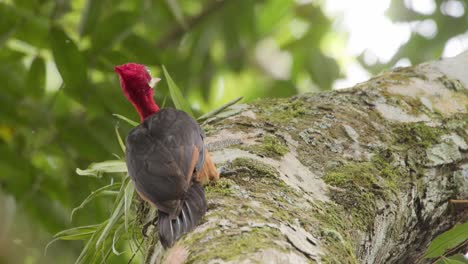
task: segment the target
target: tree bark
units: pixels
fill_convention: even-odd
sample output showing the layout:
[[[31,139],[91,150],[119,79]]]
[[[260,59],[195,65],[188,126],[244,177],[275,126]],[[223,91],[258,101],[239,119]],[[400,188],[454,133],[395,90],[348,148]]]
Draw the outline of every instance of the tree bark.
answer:
[[[158,244],[148,244],[147,263],[162,261],[168,263],[423,263],[421,257],[431,240],[458,221],[467,221],[467,211],[452,207],[449,199],[468,199],[468,114],[468,51],[457,57],[389,71],[349,89],[313,94],[305,94],[286,99],[264,99],[248,105],[238,105],[202,124],[216,164],[238,171],[230,176],[226,176],[205,188],[209,209],[204,221],[195,231],[184,237],[170,250],[163,252]]]

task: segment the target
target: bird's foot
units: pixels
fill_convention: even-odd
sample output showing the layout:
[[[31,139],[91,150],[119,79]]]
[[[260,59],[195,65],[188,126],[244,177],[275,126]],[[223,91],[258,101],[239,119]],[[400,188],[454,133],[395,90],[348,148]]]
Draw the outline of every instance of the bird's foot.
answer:
[[[158,218],[157,214],[153,219],[144,224],[141,231],[143,236],[143,237],[147,238],[148,237],[147,234],[147,229],[151,226],[156,226],[156,223],[158,219]]]

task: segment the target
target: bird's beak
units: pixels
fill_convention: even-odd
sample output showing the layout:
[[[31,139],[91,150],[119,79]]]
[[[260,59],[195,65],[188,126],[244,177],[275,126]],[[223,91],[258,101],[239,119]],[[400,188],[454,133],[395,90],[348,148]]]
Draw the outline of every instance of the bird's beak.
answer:
[[[151,88],[155,88],[156,84],[162,79],[158,78],[151,78],[151,79],[148,84]]]

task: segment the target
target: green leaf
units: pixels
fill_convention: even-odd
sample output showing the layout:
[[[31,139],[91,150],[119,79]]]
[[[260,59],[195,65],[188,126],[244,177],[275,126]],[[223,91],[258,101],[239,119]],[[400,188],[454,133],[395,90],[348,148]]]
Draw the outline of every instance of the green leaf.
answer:
[[[18,21],[20,21],[21,17],[15,12],[13,12],[14,8],[3,3],[0,3],[0,14],[2,14],[2,18],[0,21],[0,46],[3,46],[4,42],[9,39],[8,38],[14,34],[16,30],[18,25]]]
[[[107,224],[108,220],[107,220],[100,224],[99,224],[97,229],[88,241],[75,262],[75,264],[86,263],[93,263],[89,260],[96,254],[96,249],[93,245],[94,245],[97,239],[102,232],[102,231]]]
[[[203,120],[204,120],[217,115],[218,114],[222,112],[227,108],[235,104],[241,100],[243,99],[243,97],[239,97],[235,99],[220,107],[201,116],[196,119],[200,121]]]
[[[26,78],[26,87],[28,94],[36,98],[40,98],[44,95],[45,89],[46,68],[44,59],[40,56],[36,56],[33,61],[31,65],[30,69]]]
[[[115,126],[115,131],[118,141],[119,144],[123,153],[125,153],[126,149],[125,145],[122,139],[118,130],[118,128],[119,127]]]
[[[128,233],[129,228],[129,224],[131,213],[130,208],[131,210],[131,205],[133,200],[134,190],[134,185],[132,184],[127,184],[126,189],[125,187],[124,204],[124,211],[125,225],[125,229]]]
[[[180,110],[184,111],[191,116],[194,117],[194,116],[188,103],[182,95],[181,91],[175,83],[167,71],[164,65],[163,66],[163,71],[168,84],[169,90],[171,97],[172,100],[176,108]]]
[[[44,251],[45,256],[50,245],[59,240],[83,240],[87,239],[93,235],[96,231],[99,226],[100,225],[89,225],[87,226],[83,226],[72,228],[65,230],[62,231],[54,235],[54,239],[47,244],[44,250]]]
[[[78,98],[84,97],[88,89],[87,84],[87,67],[84,56],[79,50],[77,46],[69,36],[60,28],[56,26],[53,26],[50,32],[50,40],[53,56],[59,72],[65,84],[64,90],[68,93]]]
[[[294,7],[294,1],[290,0],[273,0],[271,1],[266,1],[257,19],[258,21],[258,28],[260,35],[266,34],[273,30],[276,26],[284,17],[290,13],[290,9]]]
[[[123,233],[124,229],[123,230],[124,225],[120,225],[116,230],[114,233],[114,235],[112,241],[112,251],[116,256],[120,255],[126,251],[120,252],[118,252],[116,248],[117,241],[119,240]]]
[[[47,48],[47,36],[49,28],[49,23],[50,19],[46,16],[42,16],[37,13],[37,8],[31,9],[17,6],[9,4],[5,4],[6,1],[0,1],[0,12],[1,16],[0,23],[0,44],[9,37],[13,37],[16,39],[23,41],[29,45],[41,48]]]
[[[438,262],[437,260],[436,264],[464,264],[468,263],[468,261],[462,254],[458,254],[453,256],[446,258],[448,257],[442,257]]]
[[[87,169],[83,170],[77,168],[76,171],[77,174],[83,176],[88,176],[101,177],[103,173],[122,173],[127,172],[127,168],[125,162],[120,160],[108,160],[110,161],[106,161],[97,163],[92,163]]]
[[[79,210],[83,208],[90,202],[97,197],[98,197],[106,193],[106,191],[114,190],[118,189],[119,186],[120,188],[120,183],[113,183],[115,184],[110,184],[100,188],[92,192],[91,193],[88,197],[85,198],[79,206],[74,208],[71,213],[70,217],[70,221],[74,220],[73,219],[74,214]]]
[[[123,181],[118,195],[111,215],[105,227],[97,240],[95,247],[97,248],[106,240],[110,233],[117,223],[121,218],[123,212],[124,202],[125,190],[130,182],[129,177],[126,177]]]
[[[130,60],[137,61],[141,64],[150,65],[154,64],[157,60],[158,61],[162,60],[159,58],[160,54],[159,52],[147,52],[154,49],[154,43],[147,38],[145,38],[134,33],[130,33],[132,34],[126,35],[124,40],[120,43],[121,49],[125,54],[131,58],[120,58],[117,62],[115,58],[111,60],[117,64]],[[114,56],[117,57],[117,54]]]
[[[339,66],[337,62],[334,58],[328,56],[319,51],[310,52],[308,57],[308,61],[306,61],[306,70],[308,70],[310,75],[315,83],[317,83],[319,87],[323,90],[327,90],[331,89],[334,80],[338,79],[340,75],[340,70]],[[316,63],[320,60],[320,64]]]
[[[438,236],[432,241],[424,255],[425,258],[433,258],[441,256],[448,250],[455,247],[468,239],[468,222],[463,223],[455,225],[454,227]]]
[[[131,33],[131,27],[135,24],[137,20],[137,16],[134,12],[126,11],[117,11],[112,14],[104,19],[94,31],[91,36],[92,47],[91,48],[91,53],[94,54],[101,53],[109,49],[125,38],[125,37]]]
[[[114,114],[112,115],[124,121],[133,126],[134,126],[134,127],[139,125],[140,124],[124,116],[118,114]]]
[[[64,230],[54,235],[54,238],[57,238],[63,240],[83,240],[83,237],[87,238],[91,236],[88,234],[91,234],[95,232],[99,226],[99,224],[95,225],[82,226]]]
[[[84,36],[88,34],[94,30],[95,29],[100,17],[102,9],[105,3],[105,1],[86,0],[85,9],[84,7],[83,12],[81,18],[79,32],[80,36]]]

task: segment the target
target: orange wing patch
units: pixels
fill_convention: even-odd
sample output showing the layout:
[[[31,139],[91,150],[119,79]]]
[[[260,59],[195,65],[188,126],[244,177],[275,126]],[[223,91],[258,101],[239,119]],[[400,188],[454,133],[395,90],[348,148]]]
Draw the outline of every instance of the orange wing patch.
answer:
[[[190,162],[190,165],[188,171],[188,173],[190,174],[186,175],[187,182],[189,182],[192,180],[192,176],[199,158],[199,154],[200,152],[198,148],[194,145],[193,144],[192,158]]]
[[[196,181],[201,183],[204,184],[208,183],[209,181],[218,180],[219,178],[219,173],[214,163],[211,158],[210,154],[206,149],[205,152],[205,161],[204,165],[201,170],[201,171],[196,174],[195,179]]]

